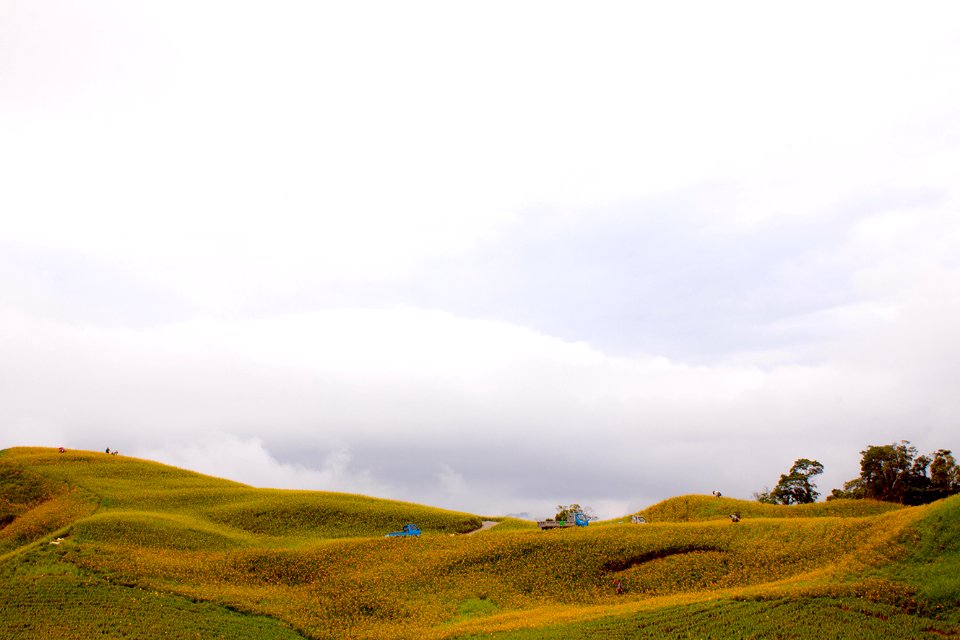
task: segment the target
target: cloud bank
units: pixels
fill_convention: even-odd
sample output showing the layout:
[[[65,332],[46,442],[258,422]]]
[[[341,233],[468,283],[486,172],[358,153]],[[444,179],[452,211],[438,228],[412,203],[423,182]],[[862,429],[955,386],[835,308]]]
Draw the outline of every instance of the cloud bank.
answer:
[[[363,492],[489,513],[526,511],[573,499],[631,509],[672,494],[716,488],[744,497],[784,471],[796,456],[816,457],[827,465],[824,489],[856,475],[857,451],[867,444],[909,437],[923,447],[949,446],[959,405],[954,390],[960,344],[949,329],[960,317],[955,273],[892,302],[832,310],[832,331],[819,341],[785,353],[735,354],[727,361],[695,366],[655,356],[615,356],[503,322],[461,318],[445,312],[415,309],[341,310],[230,322],[202,320],[137,330],[79,329],[6,313],[2,320],[5,401],[0,416],[10,440],[99,448],[105,446],[253,484]],[[825,320],[819,316],[794,318],[792,324],[818,328]]]

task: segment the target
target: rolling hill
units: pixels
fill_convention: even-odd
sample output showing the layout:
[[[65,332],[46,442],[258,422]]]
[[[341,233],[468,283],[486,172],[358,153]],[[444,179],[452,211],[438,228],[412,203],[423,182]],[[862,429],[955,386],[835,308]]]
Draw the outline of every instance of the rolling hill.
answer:
[[[475,535],[461,535],[480,528],[480,516],[406,503],[338,493],[259,489],[147,461],[96,453],[20,447],[0,452],[0,637],[117,638],[565,638],[597,633],[605,637],[920,638],[960,637],[960,495],[920,508],[850,500],[788,508],[707,496],[680,496],[641,511],[651,524],[634,525],[610,521],[575,530],[541,531],[532,523],[510,520]],[[383,534],[416,521],[424,532],[420,539],[383,538]],[[733,525],[726,516],[738,510],[745,520]],[[613,582],[621,582],[625,594],[617,595]]]

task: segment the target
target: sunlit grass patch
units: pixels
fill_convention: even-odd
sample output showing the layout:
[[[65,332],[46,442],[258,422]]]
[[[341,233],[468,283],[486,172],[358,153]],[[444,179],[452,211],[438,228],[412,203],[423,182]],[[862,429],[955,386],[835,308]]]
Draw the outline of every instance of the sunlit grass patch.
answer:
[[[179,510],[191,510],[203,505],[211,506],[246,495],[255,490],[242,484],[172,467],[155,462],[97,452],[75,451],[59,454],[55,450],[18,448],[7,451],[6,458],[42,476],[78,487],[98,496],[103,508],[174,511]]]

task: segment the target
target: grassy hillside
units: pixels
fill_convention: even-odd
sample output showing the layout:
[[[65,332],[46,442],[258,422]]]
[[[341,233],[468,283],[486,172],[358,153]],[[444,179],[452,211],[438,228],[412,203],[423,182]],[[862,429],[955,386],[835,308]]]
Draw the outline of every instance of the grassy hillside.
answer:
[[[341,493],[255,489],[235,482],[219,479],[153,462],[95,452],[68,452],[62,455],[51,450],[18,448],[6,451],[0,463],[13,476],[20,478],[13,486],[42,483],[49,495],[55,488],[82,492],[97,510],[101,531],[105,522],[135,530],[157,514],[164,514],[164,529],[190,528],[200,522],[228,537],[283,543],[273,538],[288,538],[290,543],[300,543],[303,539],[378,536],[415,520],[425,532],[454,533],[469,531],[480,526],[479,517],[412,504]],[[42,505],[47,498],[45,494],[30,504]],[[18,495],[25,490],[13,488],[13,494]],[[187,524],[187,517],[195,519],[194,525]],[[29,489],[39,495],[39,489]],[[105,520],[103,514],[113,514]],[[179,518],[165,517],[174,514]]]
[[[788,578],[740,588],[678,593],[671,597],[654,597],[607,610],[582,609],[562,622],[528,625],[506,620],[499,631],[489,622],[485,631],[468,636],[523,640],[597,636],[608,638],[842,638],[869,640],[875,638],[931,638],[960,637],[960,495],[929,506],[912,508],[873,518],[857,518],[864,523],[873,520],[871,536],[839,562],[832,564],[820,558],[820,568]],[[834,544],[829,541],[822,542],[824,552]]]
[[[96,453],[59,454],[46,449],[13,449],[0,455],[6,525],[0,532],[9,549],[0,566],[0,637],[115,637],[330,638],[479,637],[558,638],[600,633],[608,637],[941,637],[958,632],[960,604],[960,498],[907,510],[879,503],[835,503],[785,508],[704,496],[688,496],[666,501],[642,512],[652,523],[641,526],[611,522],[582,529],[543,531],[516,520],[475,535],[454,535],[480,527],[476,516],[415,505],[344,494],[256,489],[153,463]],[[382,538],[410,520],[425,530],[422,539]],[[52,520],[50,504],[68,499],[75,507]],[[740,510],[745,521],[732,525],[726,516]],[[626,593],[617,596],[614,580],[622,583]],[[65,536],[60,545],[48,544],[54,535]],[[22,532],[14,538],[5,533],[16,526]]]
[[[828,502],[799,505],[781,505],[763,504],[758,502],[702,495],[688,495],[669,499],[656,504],[638,513],[652,523],[671,522],[695,522],[713,520],[728,520],[730,513],[739,512],[744,519],[761,518],[808,518],[831,517],[860,517],[877,515],[903,508],[898,504],[881,502],[872,500],[833,500]]]

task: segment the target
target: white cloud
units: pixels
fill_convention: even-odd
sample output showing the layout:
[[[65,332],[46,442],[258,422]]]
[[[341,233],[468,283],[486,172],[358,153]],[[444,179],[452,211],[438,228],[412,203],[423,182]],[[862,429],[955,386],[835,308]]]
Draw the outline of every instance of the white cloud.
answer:
[[[568,484],[581,477],[583,494],[599,505],[666,497],[680,489],[710,491],[700,483],[721,484],[726,494],[744,496],[799,456],[826,458],[833,487],[855,472],[857,450],[872,442],[915,437],[921,447],[949,446],[958,403],[948,380],[930,384],[929,375],[955,372],[960,343],[933,340],[960,318],[960,308],[946,303],[933,309],[904,309],[917,320],[891,325],[829,350],[833,358],[816,365],[722,365],[691,367],[658,358],[619,358],[512,326],[411,309],[331,312],[242,323],[199,322],[143,331],[82,331],[5,316],[2,422],[12,427],[9,444],[32,442],[46,434],[69,446],[98,449],[105,445],[254,484],[370,492],[462,508],[506,513],[574,498],[529,496],[523,509],[524,484],[539,472]],[[412,467],[410,477],[382,468],[370,449],[393,450]],[[309,461],[285,462],[272,451],[298,448],[298,441],[316,452]],[[418,485],[424,472],[433,479]]]
[[[493,513],[547,510],[559,502],[582,501],[608,511],[692,489],[744,495],[777,477],[797,456],[820,457],[834,486],[855,473],[856,451],[867,444],[912,436],[921,448],[953,446],[958,301],[960,84],[954,3],[775,6],[768,3],[648,5],[496,2],[473,8],[441,3],[265,6],[247,2],[37,2],[0,6],[0,415],[5,443],[118,447],[258,484],[365,490]],[[564,461],[564,473],[542,478],[543,461]],[[415,467],[402,474],[398,456]]]

